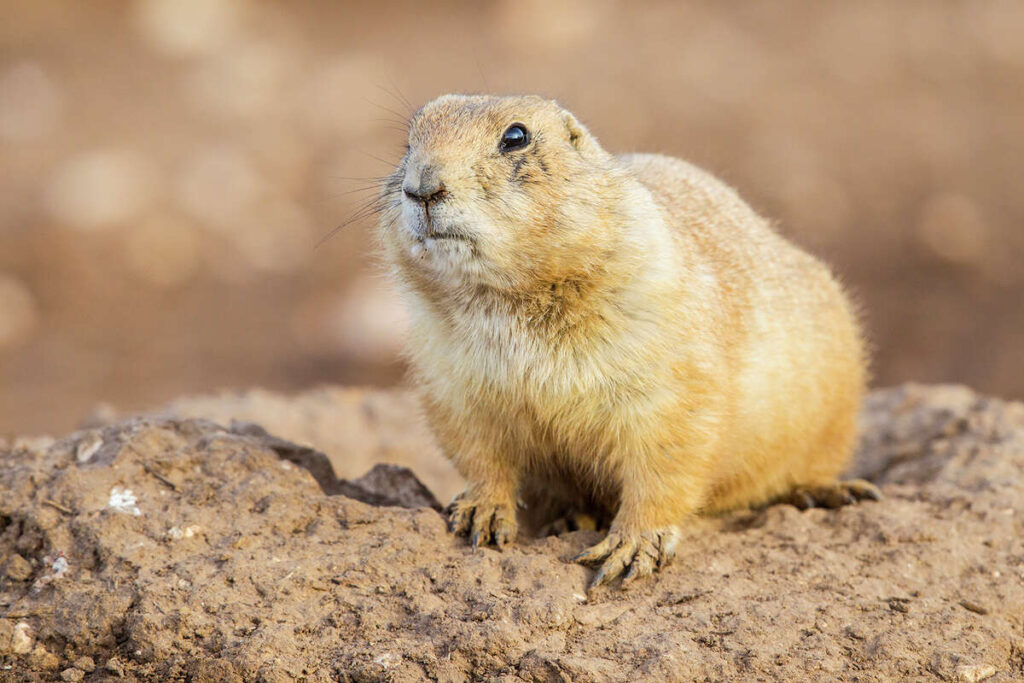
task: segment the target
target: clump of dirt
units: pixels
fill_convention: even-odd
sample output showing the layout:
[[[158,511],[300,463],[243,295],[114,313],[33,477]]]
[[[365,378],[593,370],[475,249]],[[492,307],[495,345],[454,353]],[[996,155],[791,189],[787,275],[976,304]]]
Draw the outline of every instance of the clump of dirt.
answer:
[[[473,551],[446,533],[443,518],[406,471],[387,467],[357,482],[332,482],[318,453],[247,426],[224,427],[200,418],[133,418],[78,432],[58,441],[18,440],[0,445],[0,680],[99,680],[120,676],[140,680],[466,680],[491,677],[509,681],[610,680],[1020,680],[1024,672],[1024,405],[980,397],[963,388],[909,386],[873,393],[865,407],[866,436],[852,474],[870,477],[884,488],[886,500],[830,511],[780,506],[694,522],[674,564],[655,579],[624,590],[584,591],[590,571],[566,560],[598,537],[591,531],[520,541],[507,551]],[[329,490],[378,495],[412,507],[374,506]]]

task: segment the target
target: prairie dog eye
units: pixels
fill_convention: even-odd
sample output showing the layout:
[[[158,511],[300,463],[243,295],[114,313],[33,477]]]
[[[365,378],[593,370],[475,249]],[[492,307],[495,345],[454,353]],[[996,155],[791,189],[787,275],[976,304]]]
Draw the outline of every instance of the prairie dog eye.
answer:
[[[506,152],[524,147],[530,142],[530,133],[526,127],[520,123],[514,123],[503,133],[500,142],[499,147],[502,152]]]

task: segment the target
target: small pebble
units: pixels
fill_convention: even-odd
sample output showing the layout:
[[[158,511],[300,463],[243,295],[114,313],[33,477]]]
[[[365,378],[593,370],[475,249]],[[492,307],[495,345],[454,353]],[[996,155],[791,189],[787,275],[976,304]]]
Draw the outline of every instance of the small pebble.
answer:
[[[11,644],[11,652],[15,654],[26,654],[32,651],[34,643],[34,636],[30,625],[26,622],[19,622],[14,628]]]
[[[50,671],[54,671],[59,668],[60,662],[56,655],[50,652],[41,645],[37,645],[31,653],[31,659],[32,665],[38,668]]]
[[[965,683],[976,683],[997,674],[996,668],[990,665],[959,665],[955,671],[955,680]]]
[[[909,609],[905,601],[895,600],[890,600],[888,605],[891,610],[897,612],[903,613],[907,613]]]
[[[121,661],[116,655],[108,659],[104,666],[105,670],[120,677],[123,677],[125,672],[123,663]]]
[[[92,657],[86,656],[78,657],[74,662],[74,667],[88,673],[90,673],[94,671],[96,667],[95,663]]]
[[[76,459],[78,463],[83,464],[87,462],[97,453],[104,443],[102,436],[95,432],[88,435],[78,442],[76,449]]]
[[[969,611],[980,615],[984,615],[988,614],[988,609],[981,605],[972,601],[967,600],[963,600],[959,602],[963,608]]]
[[[81,670],[73,667],[65,669],[61,673],[61,680],[72,683],[76,683],[84,679],[84,672]]]
[[[32,576],[33,570],[31,564],[23,557],[19,554],[15,553],[8,560],[4,569],[6,576],[16,581],[26,581]]]
[[[111,489],[108,507],[120,512],[136,516],[140,516],[141,512],[137,505],[137,499],[131,489],[127,489],[119,486],[116,486]]]

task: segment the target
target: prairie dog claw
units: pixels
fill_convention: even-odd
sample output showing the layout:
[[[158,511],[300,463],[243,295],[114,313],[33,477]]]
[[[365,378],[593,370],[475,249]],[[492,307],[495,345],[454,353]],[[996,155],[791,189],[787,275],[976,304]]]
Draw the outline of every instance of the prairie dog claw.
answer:
[[[882,492],[873,484],[865,480],[855,479],[847,481],[838,482],[832,485],[804,487],[798,487],[780,497],[777,502],[791,504],[799,509],[804,510],[815,507],[834,509],[860,501],[867,500],[877,501],[882,499]]]
[[[464,493],[456,497],[448,507],[447,512],[449,516],[449,531],[459,536],[468,536],[474,550],[481,546],[493,544],[501,549],[515,538],[517,531],[517,525],[514,507],[510,504],[505,504],[475,500]]]
[[[602,541],[574,557],[573,561],[583,564],[593,564],[602,563],[600,568],[591,581],[588,591],[622,576],[624,586],[638,579],[648,576],[664,567],[673,559],[679,535],[675,528],[667,528],[637,533],[625,533],[618,531],[611,531]]]

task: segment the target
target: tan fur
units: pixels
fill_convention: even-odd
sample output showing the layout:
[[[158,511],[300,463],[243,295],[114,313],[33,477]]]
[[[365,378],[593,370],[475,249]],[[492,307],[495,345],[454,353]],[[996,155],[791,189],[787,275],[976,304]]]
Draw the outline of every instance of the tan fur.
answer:
[[[679,160],[655,155],[610,156],[575,118],[553,102],[534,97],[444,96],[426,105],[410,122],[409,151],[385,187],[381,234],[387,257],[402,288],[413,320],[408,349],[413,374],[436,438],[470,485],[455,505],[465,531],[500,543],[515,531],[514,508],[518,499],[597,507],[614,515],[609,539],[597,557],[610,557],[612,546],[632,543],[625,564],[639,565],[644,547],[653,547],[659,564],[669,559],[677,529],[692,515],[767,502],[797,487],[832,486],[850,457],[865,374],[863,345],[851,306],[826,267],[776,234],[733,190],[700,169]],[[454,232],[460,239],[424,237],[425,207],[403,196],[402,181],[415,178],[427,164],[438,170],[446,194],[429,208],[433,230]],[[514,122],[524,123],[534,136],[527,149],[503,152],[497,146],[503,131]]]

